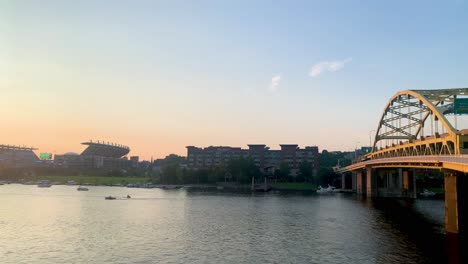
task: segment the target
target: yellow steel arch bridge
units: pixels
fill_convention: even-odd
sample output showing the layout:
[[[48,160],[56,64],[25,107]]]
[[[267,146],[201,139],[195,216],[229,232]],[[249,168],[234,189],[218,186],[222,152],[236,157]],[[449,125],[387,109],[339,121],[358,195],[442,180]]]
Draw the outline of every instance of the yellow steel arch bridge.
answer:
[[[468,129],[456,129],[459,116],[457,112],[468,113],[468,110],[456,105],[456,101],[468,97],[468,88],[457,88],[455,89],[423,90],[406,90],[396,93],[387,103],[378,124],[374,141],[372,152],[364,156],[356,163],[341,170],[342,171],[352,171],[368,165],[375,167],[401,167],[426,168],[448,168],[463,172],[468,172]],[[447,116],[451,116],[452,122],[449,121]]]
[[[352,187],[358,194],[364,194],[369,197],[383,196],[388,197],[405,197],[416,198],[418,194],[416,186],[416,168],[441,170],[444,174],[446,233],[457,233],[461,230],[468,236],[468,171],[468,129],[458,129],[464,127],[468,128],[468,124],[462,122],[461,116],[468,113],[468,88],[457,88],[455,89],[423,90],[405,90],[397,93],[387,102],[377,127],[372,152],[358,159],[351,165],[338,170],[342,175],[342,187],[346,188],[346,179],[351,171]]]

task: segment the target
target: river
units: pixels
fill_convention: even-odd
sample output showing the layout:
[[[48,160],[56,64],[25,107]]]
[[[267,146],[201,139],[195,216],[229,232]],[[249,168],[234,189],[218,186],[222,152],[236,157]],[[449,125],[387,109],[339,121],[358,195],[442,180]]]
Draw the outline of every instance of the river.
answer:
[[[76,186],[53,186],[45,189],[29,185],[10,184],[0,186],[0,263],[7,263],[339,263],[442,263],[447,261],[444,230],[444,200],[371,200],[348,194],[319,195],[314,193],[232,193],[220,191],[196,191],[188,189],[172,190],[90,186],[87,192],[76,191]],[[124,198],[128,193],[133,199],[104,200],[104,196],[111,195]]]

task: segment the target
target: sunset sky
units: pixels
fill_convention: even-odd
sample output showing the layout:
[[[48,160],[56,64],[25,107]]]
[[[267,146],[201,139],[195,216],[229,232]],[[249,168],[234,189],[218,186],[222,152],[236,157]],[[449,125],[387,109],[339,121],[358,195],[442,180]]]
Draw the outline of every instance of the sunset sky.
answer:
[[[301,146],[318,145],[320,150],[347,150],[369,144],[369,132],[375,129],[387,100],[399,90],[468,87],[468,2],[459,0],[445,1],[176,1],[15,1],[0,0],[0,143],[38,147],[40,152],[80,152],[85,148],[79,143],[92,139],[119,143],[130,146],[132,155],[140,155],[143,159],[160,158],[171,153],[186,155],[186,145],[202,146],[221,145],[245,147],[253,143],[262,143],[276,149],[282,143],[295,143]]]

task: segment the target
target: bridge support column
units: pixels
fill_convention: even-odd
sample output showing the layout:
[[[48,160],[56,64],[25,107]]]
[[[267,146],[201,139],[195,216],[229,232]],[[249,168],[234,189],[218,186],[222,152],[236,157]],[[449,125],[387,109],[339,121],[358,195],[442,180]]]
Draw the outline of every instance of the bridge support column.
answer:
[[[367,197],[376,197],[377,195],[377,186],[376,175],[372,168],[371,167],[367,167],[366,170],[366,181],[367,192],[366,190]]]
[[[341,188],[342,190],[346,189],[346,173],[342,173],[341,176]]]
[[[416,178],[416,174],[414,170],[410,171],[405,170],[403,171],[402,172],[402,184],[403,196],[405,196],[409,198],[417,198]]]
[[[356,180],[357,176],[355,172],[352,174],[352,190],[355,191],[356,191],[357,187],[357,178]]]
[[[445,197],[445,229],[447,237],[448,247],[450,256],[452,256],[458,261],[457,256],[461,256],[463,260],[468,257],[468,253],[462,247],[467,244],[468,240],[468,176],[464,173],[453,171],[446,171],[444,179]],[[462,263],[460,262],[453,262],[456,263]]]
[[[399,168],[401,169],[398,169],[398,187],[401,189],[403,189],[403,169]]]
[[[445,229],[447,234],[451,233],[454,234],[458,234],[459,230],[458,223],[458,214],[457,191],[457,178],[455,174],[451,173],[446,173],[444,178],[445,196]]]
[[[402,172],[403,185],[402,190],[403,188],[403,194],[407,197],[408,197],[409,185],[409,172],[405,170],[405,171]]]
[[[356,172],[356,192],[359,196],[360,195],[364,193],[363,186],[363,176],[361,171],[357,171],[359,172]]]

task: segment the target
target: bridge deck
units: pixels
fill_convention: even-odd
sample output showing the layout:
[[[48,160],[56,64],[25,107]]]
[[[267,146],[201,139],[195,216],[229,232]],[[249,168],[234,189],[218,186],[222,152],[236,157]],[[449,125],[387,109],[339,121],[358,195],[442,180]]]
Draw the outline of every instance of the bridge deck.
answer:
[[[342,169],[337,172],[343,172],[352,171],[356,170],[363,169],[367,166],[372,166],[373,168],[384,167],[390,168],[391,167],[398,167],[396,168],[405,167],[420,168],[443,169],[447,169],[454,170],[462,172],[468,172],[468,155],[435,155],[431,156],[416,156],[400,157],[384,158],[372,160],[369,160],[353,164]]]

